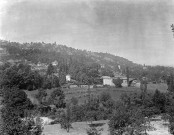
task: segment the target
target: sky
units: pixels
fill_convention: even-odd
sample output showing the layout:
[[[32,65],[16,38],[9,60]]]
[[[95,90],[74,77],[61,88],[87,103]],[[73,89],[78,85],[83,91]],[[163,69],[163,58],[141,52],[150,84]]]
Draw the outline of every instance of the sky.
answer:
[[[138,64],[155,65],[174,66],[174,37],[170,27],[173,22],[174,25],[174,0],[12,0],[0,0],[0,39],[8,40],[18,42],[41,42],[62,44],[78,49],[84,49],[97,52],[105,52],[126,58]]]

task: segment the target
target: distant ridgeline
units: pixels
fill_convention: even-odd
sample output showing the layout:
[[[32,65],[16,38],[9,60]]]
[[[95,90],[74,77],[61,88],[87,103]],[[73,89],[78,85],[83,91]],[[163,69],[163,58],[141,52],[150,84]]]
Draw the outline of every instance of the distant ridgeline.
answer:
[[[7,62],[12,64],[19,63],[26,63],[33,66],[36,65],[43,65],[47,66],[51,63],[57,63],[58,73],[63,72],[66,74],[70,74],[73,79],[78,80],[83,76],[94,77],[98,78],[102,76],[113,76],[118,73],[126,75],[126,70],[128,66],[129,72],[129,77],[133,77],[138,79],[145,75],[149,80],[154,81],[159,81],[169,73],[174,71],[174,69],[170,67],[158,66],[146,66],[146,70],[144,70],[142,65],[136,64],[124,58],[107,53],[95,52],[88,51],[84,50],[75,49],[64,45],[59,45],[55,43],[34,42],[28,43],[23,43],[23,44],[15,42],[11,42],[2,40],[0,40],[0,52],[1,64]]]

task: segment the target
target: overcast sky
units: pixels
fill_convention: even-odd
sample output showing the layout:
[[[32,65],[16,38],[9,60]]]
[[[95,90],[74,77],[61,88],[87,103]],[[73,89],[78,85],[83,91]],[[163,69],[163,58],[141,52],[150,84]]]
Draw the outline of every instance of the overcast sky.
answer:
[[[106,52],[121,56],[139,64],[156,65],[165,65],[167,66],[174,65],[174,38],[170,26],[174,21],[174,0],[0,0],[0,38],[7,40],[21,42],[32,42],[39,41],[50,42],[52,43],[56,41],[57,43],[80,49],[84,49],[99,52]]]

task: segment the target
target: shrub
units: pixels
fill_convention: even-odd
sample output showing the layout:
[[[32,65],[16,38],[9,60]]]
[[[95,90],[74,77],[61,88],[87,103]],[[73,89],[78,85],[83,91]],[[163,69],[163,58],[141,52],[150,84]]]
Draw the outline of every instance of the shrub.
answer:
[[[115,79],[113,79],[113,83],[115,84],[115,87],[122,87],[123,80],[122,80],[119,78]]]
[[[78,103],[78,99],[74,97],[71,98],[71,102],[73,105],[77,105]]]
[[[85,121],[86,119],[85,115],[86,111],[85,112],[86,108],[85,110],[85,105],[74,105],[76,106],[72,106],[71,111],[72,122],[73,120],[74,122],[81,121]]]
[[[109,122],[109,126],[110,134],[113,135],[118,135],[116,134],[120,135],[124,133],[125,131],[125,127],[127,126],[129,119],[129,114],[127,112],[126,108],[123,106],[119,106],[118,110],[115,110],[115,111],[112,116]]]
[[[106,92],[102,92],[100,96],[100,102],[106,102],[106,101],[111,99],[111,95],[110,94]]]
[[[65,96],[63,92],[60,87],[58,88],[56,88],[51,94],[49,100],[49,104],[53,104],[54,105],[58,108],[65,108],[66,103],[65,102]]]
[[[162,113],[166,112],[165,111],[165,107],[166,99],[164,94],[157,90],[156,90],[153,96],[153,99],[152,99],[154,103],[154,104],[161,112]]]
[[[40,118],[41,117],[36,117],[36,120],[34,120],[34,117],[27,117],[29,118],[25,118],[22,122],[22,127],[24,128],[21,128],[25,131],[29,131],[25,133],[27,133],[27,135],[41,135],[43,130],[42,121]]]
[[[43,89],[39,89],[38,91],[38,95],[37,93],[36,97],[40,104],[41,104],[46,101],[47,94],[45,90]]]
[[[174,135],[174,122],[170,122],[169,127],[169,132],[173,135]]]
[[[93,88],[97,88],[97,85],[95,84],[94,83]]]

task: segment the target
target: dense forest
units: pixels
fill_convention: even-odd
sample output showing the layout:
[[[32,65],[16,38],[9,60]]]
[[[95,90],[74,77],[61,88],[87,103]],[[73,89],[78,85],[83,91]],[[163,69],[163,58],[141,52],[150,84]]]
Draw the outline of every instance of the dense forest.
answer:
[[[143,76],[147,76],[150,81],[159,81],[164,78],[170,73],[174,71],[173,67],[155,66],[146,66],[146,69],[143,69],[144,66],[139,64],[134,63],[124,58],[107,53],[98,52],[94,52],[83,50],[76,49],[55,43],[48,43],[40,42],[22,43],[0,40],[1,49],[5,50],[5,54],[1,55],[1,62],[5,63],[9,61],[9,60],[32,63],[34,64],[41,63],[48,65],[56,60],[58,64],[57,66],[59,74],[65,75],[66,74],[71,74],[72,78],[78,81],[83,82],[98,83],[92,78],[98,78],[102,76],[113,76],[117,73],[121,73],[126,76],[127,70],[128,67],[130,76],[138,79]]]

